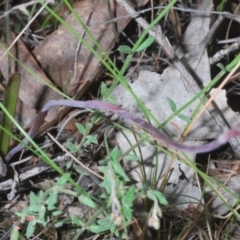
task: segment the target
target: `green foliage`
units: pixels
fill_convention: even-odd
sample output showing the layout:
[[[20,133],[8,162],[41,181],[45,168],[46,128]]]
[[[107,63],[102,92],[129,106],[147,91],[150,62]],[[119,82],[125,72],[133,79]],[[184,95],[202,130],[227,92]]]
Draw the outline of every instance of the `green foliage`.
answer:
[[[76,153],[83,147],[86,147],[91,144],[98,144],[98,141],[95,136],[89,134],[95,122],[96,124],[100,119],[101,121],[101,117],[97,116],[98,117],[94,116],[96,117],[92,117],[92,122],[87,122],[85,126],[79,123],[76,123],[76,126],[78,130],[83,136],[82,135],[82,139],[79,144],[80,145],[76,145],[71,142],[67,141],[67,146],[71,153],[75,154]]]
[[[155,40],[155,37],[150,37],[148,38],[139,46],[138,47],[135,51],[135,52],[139,52],[144,50],[148,48]],[[119,51],[123,53],[131,55],[134,54],[134,50],[130,49],[132,48],[126,45],[123,45],[118,47],[118,51]]]
[[[107,85],[103,82],[101,84],[100,91],[102,98],[103,101],[107,101],[113,104],[117,104],[115,99],[111,97],[104,97],[107,95],[108,91]]]
[[[40,191],[37,196],[34,192],[30,192],[29,199],[29,207],[25,208],[20,212],[15,213],[20,219],[21,223],[27,222],[26,232],[25,234],[28,240],[34,233],[35,229],[38,224],[44,227],[46,227],[50,222],[54,220],[55,222],[54,227],[60,227],[64,224],[71,224],[73,223],[79,225],[80,221],[76,216],[66,220],[58,219],[57,218],[62,216],[62,211],[56,207],[58,200],[58,194],[61,193],[69,194],[77,197],[76,192],[63,188],[62,183],[65,182],[65,179],[59,181],[57,185],[45,191],[46,192]],[[96,204],[94,203],[90,197],[82,193],[78,198],[79,202],[87,206],[92,208],[96,208]],[[15,231],[11,234],[16,234]]]
[[[113,223],[110,219],[101,219],[96,222],[98,224],[94,224],[89,227],[89,230],[94,233],[101,233],[106,231],[109,230],[113,232],[115,229],[115,227]]]
[[[146,49],[150,46],[151,46],[154,41],[155,41],[155,37],[150,37],[146,39],[136,50],[136,52],[138,52],[142,51]]]
[[[11,232],[11,235],[10,240],[18,240],[19,238],[19,232],[17,228],[15,227],[14,226]]]
[[[156,197],[158,201],[158,202],[163,205],[167,205],[168,203],[166,199],[162,193],[156,190],[153,190],[149,191],[147,195],[149,199],[154,200]]]
[[[167,100],[172,111],[173,112],[175,112],[177,109],[175,102],[170,98],[168,96]]]
[[[29,206],[26,208],[21,211],[23,212],[16,212],[16,215],[20,217],[23,224],[26,220],[28,222],[27,225],[26,233],[25,234],[28,239],[32,236],[35,230],[36,226],[36,224],[39,224],[45,227],[52,219],[54,217],[58,215],[62,214],[62,212],[58,210],[55,206],[57,202],[57,193],[54,189],[51,192],[47,191],[46,192],[40,191],[38,196],[34,194],[36,193],[30,192],[29,199]]]
[[[14,117],[15,115],[16,107],[18,99],[18,94],[20,86],[21,78],[20,74],[13,74],[9,79],[8,85],[5,90],[4,99],[3,103],[7,110],[9,114]],[[13,124],[11,120],[5,115],[7,114],[3,114],[2,122],[2,126],[5,131],[1,131],[0,134],[0,153],[1,157],[3,157],[7,154],[9,146],[10,138],[10,136],[8,132],[11,132]]]
[[[172,111],[174,114],[177,110],[177,108],[176,104],[173,99],[172,99],[168,97],[167,100]],[[178,115],[177,113],[178,118],[179,118],[189,123],[190,121],[191,123],[191,119],[184,115],[179,113]]]
[[[118,47],[118,51],[123,52],[121,53],[130,54],[128,55],[133,54],[131,47],[130,47],[126,45],[123,45]]]
[[[79,132],[83,135],[87,134],[86,133],[86,129],[82,124],[78,123],[76,123],[76,126]]]

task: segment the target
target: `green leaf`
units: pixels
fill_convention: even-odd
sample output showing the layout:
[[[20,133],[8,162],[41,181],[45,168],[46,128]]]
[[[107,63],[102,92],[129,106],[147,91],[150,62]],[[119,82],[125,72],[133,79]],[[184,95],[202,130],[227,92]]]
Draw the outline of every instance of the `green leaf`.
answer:
[[[50,209],[50,211],[54,209],[55,209],[55,205],[57,202],[58,195],[57,191],[53,189],[54,190],[50,192],[49,196],[46,201],[46,202],[48,206],[48,212]]]
[[[231,63],[226,66],[226,69],[229,73],[231,71],[234,66],[235,68],[236,63],[237,65],[240,60],[240,53],[238,53],[238,54]]]
[[[38,214],[39,218],[38,220],[40,220],[41,224],[45,227],[47,225],[46,216],[46,207],[42,205],[39,209],[39,216]]]
[[[100,171],[103,173],[104,173],[105,176],[108,172],[108,167],[104,166],[99,166],[98,169]]]
[[[108,164],[108,162],[111,160],[107,155],[105,159],[98,160],[100,161],[98,162],[100,166],[101,165],[104,166]]]
[[[158,200],[160,204],[164,205],[168,205],[168,203],[164,195],[160,192],[156,190],[152,190],[151,192]]]
[[[126,194],[126,195],[123,196],[122,201],[122,202],[124,206],[126,205],[131,207],[133,203],[133,201],[135,198],[135,187],[133,186],[129,188]]]
[[[155,41],[155,37],[150,37],[148,38],[137,48],[136,52],[139,52],[145,50],[147,48]]]
[[[65,223],[65,225],[69,225],[72,224],[72,220],[70,218],[67,218],[59,220],[54,224],[54,227],[59,228],[63,226]]]
[[[101,84],[100,92],[102,97],[106,96],[105,95],[108,91],[108,89],[105,83],[103,81]]]
[[[172,98],[167,97],[167,100],[172,111],[173,112],[175,112],[177,109],[175,102],[171,99]]]
[[[87,131],[88,129],[88,131],[92,128],[92,124],[89,122],[88,121],[85,125]]]
[[[117,103],[116,99],[112,97],[107,97],[109,98],[104,99],[110,103],[115,104],[113,105],[117,105]]]
[[[52,212],[52,216],[57,216],[62,214],[62,211],[61,210],[57,210]]]
[[[71,215],[71,218],[75,225],[76,224],[77,226],[81,226],[80,227],[84,225],[84,223],[79,217],[75,215]]]
[[[18,240],[19,238],[19,229],[18,231],[17,226],[14,226],[11,232],[11,235],[10,240]]]
[[[110,156],[113,161],[117,161],[119,156],[121,155],[121,151],[116,147],[111,151]]]
[[[85,128],[82,124],[78,123],[75,124],[79,132],[83,135],[86,133],[86,129]]]
[[[227,70],[223,64],[221,63],[217,63],[216,66],[218,66],[223,72],[227,72]]]
[[[39,202],[42,202],[42,198],[43,200],[45,193],[44,195],[44,191],[40,190],[38,196]]]
[[[104,173],[104,180],[101,182],[100,186],[104,187],[105,188],[107,193],[110,194],[111,192],[111,181],[109,171],[110,171],[108,167],[104,166],[101,166],[97,169],[100,169],[98,170]]]
[[[33,234],[35,229],[35,225],[36,225],[34,221],[30,221],[27,226],[26,235],[27,239],[31,239],[30,238]]]
[[[89,231],[90,231],[94,233],[99,233],[109,230],[109,226],[107,225],[103,226],[105,225],[92,225],[89,227]]]
[[[16,215],[22,219],[20,220],[22,224],[24,222],[27,215],[26,213],[22,212],[15,212]]]
[[[188,117],[182,114],[178,114],[178,117],[183,120],[189,123],[191,122],[191,119]]]
[[[96,208],[96,204],[94,203],[92,199],[85,194],[81,194],[78,198],[80,202],[84,204],[89,207],[94,208]]]
[[[113,224],[114,227],[114,225],[112,221],[109,221],[109,219],[105,220],[107,219],[105,219],[100,219],[96,222],[101,226],[102,226],[102,229],[109,230]]]
[[[125,45],[120,46],[118,47],[118,51],[122,52],[126,54],[130,54],[128,55],[132,54],[132,50],[129,46]]]
[[[105,199],[109,198],[109,195],[105,192],[103,193],[98,197],[104,199]],[[101,186],[102,186],[102,185],[101,184]]]
[[[123,209],[123,213],[124,217],[128,220],[126,221],[131,221],[132,219],[132,209],[130,207],[124,206]]]
[[[137,155],[131,154],[130,154],[126,156],[125,155],[124,159],[130,161],[139,161],[140,159]]]
[[[55,223],[54,226],[56,228],[58,228],[63,227],[64,223],[63,221],[59,221]]]
[[[67,142],[67,146],[71,153],[75,154],[78,150],[78,147],[73,144],[72,142],[68,141]]]
[[[98,144],[98,141],[95,136],[90,135],[86,137],[86,141],[84,142],[84,146],[86,146],[93,143],[94,144]]]
[[[132,218],[132,210],[131,208],[133,204],[133,202],[135,198],[135,187],[133,186],[129,188],[126,194],[126,196],[125,194],[122,198],[123,212],[123,214],[129,222]]]
[[[74,162],[68,161],[66,165],[66,168],[69,169],[72,167],[73,163]]]
[[[67,173],[62,176],[61,177],[57,182],[57,186],[63,187],[61,186],[63,186],[67,183],[69,178],[70,178],[71,174],[69,173]]]
[[[130,180],[119,163],[117,161],[113,161],[112,163],[114,170],[117,174],[123,178],[123,180],[127,181],[131,181]]]
[[[28,208],[29,210],[34,212],[38,212],[39,210],[40,205],[42,202],[41,198],[35,195],[35,193],[31,192],[30,191],[29,198],[30,202],[30,206]]]
[[[18,99],[18,95],[20,86],[21,76],[19,73],[14,73],[9,79],[9,81],[5,91],[3,104],[11,116],[15,116],[16,107]],[[2,127],[7,131],[1,131],[0,138],[0,153],[1,157],[3,157],[7,154],[10,140],[10,135],[6,132],[12,132],[12,126],[13,124],[11,120],[7,117],[5,113],[4,112],[2,119]]]

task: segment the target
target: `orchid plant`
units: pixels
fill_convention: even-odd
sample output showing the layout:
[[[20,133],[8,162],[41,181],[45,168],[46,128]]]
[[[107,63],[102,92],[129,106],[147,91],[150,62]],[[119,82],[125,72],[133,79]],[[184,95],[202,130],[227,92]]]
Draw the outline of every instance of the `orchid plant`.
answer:
[[[55,106],[66,106],[76,108],[82,108],[97,109],[105,112],[109,111],[122,117],[127,120],[131,120],[135,124],[149,133],[156,139],[164,145],[169,148],[173,148],[180,151],[196,153],[203,153],[215,150],[221,146],[226,143],[232,138],[237,137],[240,133],[240,123],[238,124],[232,129],[227,132],[222,134],[215,140],[211,142],[201,146],[190,146],[179,143],[172,140],[167,137],[155,127],[143,119],[131,113],[116,105],[103,101],[97,100],[83,101],[69,100],[62,99],[58,100],[54,100],[50,101],[42,108],[28,133],[31,138],[35,137],[47,114],[50,109]],[[6,155],[5,159],[8,163],[16,153],[24,149],[24,144],[20,144],[14,148]],[[28,143],[28,139],[26,138],[22,141],[26,144]]]

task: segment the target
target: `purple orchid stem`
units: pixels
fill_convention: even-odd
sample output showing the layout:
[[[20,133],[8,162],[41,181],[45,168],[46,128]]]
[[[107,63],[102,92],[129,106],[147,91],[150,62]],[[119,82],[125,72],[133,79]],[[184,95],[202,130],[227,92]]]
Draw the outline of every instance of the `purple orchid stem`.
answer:
[[[209,152],[218,148],[229,141],[230,139],[235,137],[240,134],[240,123],[234,128],[225,133],[221,134],[217,139],[207,144],[200,146],[190,146],[178,143],[172,140],[167,137],[161,132],[156,128],[138,116],[134,115],[118,106],[100,100],[86,101],[65,100],[61,100],[53,100],[48,102],[42,109],[39,113],[32,126],[28,133],[31,138],[35,137],[47,114],[50,109],[55,106],[65,106],[77,108],[83,108],[96,109],[100,110],[104,112],[109,111],[122,117],[130,120],[140,127],[148,132],[161,142],[167,147],[172,148],[185,152],[198,153],[202,153]],[[20,144],[14,148],[6,155],[5,160],[8,162],[18,152],[24,149],[24,145]],[[26,138],[22,141],[26,144],[29,142]]]

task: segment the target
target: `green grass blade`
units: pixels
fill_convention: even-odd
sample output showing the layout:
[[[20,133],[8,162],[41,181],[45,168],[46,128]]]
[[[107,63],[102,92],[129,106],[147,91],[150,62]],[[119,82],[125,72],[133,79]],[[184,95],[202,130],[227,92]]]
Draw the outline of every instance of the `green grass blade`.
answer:
[[[19,90],[20,86],[21,76],[19,73],[14,73],[9,79],[8,85],[6,88],[4,97],[4,101],[3,103],[7,110],[8,110],[9,114],[14,117],[15,114],[18,97]],[[0,140],[0,155],[3,157],[7,154],[10,140],[10,135],[5,132],[6,131],[1,131]],[[3,128],[10,132],[12,131],[12,121],[5,115],[7,114],[3,114],[2,125]]]

